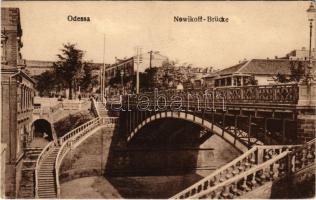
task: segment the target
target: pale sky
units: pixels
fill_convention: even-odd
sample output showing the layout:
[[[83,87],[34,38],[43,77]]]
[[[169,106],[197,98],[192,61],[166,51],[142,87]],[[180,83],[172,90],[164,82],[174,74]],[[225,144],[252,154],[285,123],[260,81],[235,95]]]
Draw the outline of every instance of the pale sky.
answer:
[[[172,59],[177,59],[181,63],[191,63],[195,66],[200,67],[214,66],[216,68],[221,68],[236,64],[241,59],[264,58],[284,55],[294,49],[299,49],[304,46],[308,48],[309,34],[309,23],[307,19],[306,10],[311,2],[298,1],[294,2],[275,2],[271,1],[243,2],[169,2],[104,2],[100,1],[88,2],[23,2],[2,2],[2,7],[19,7],[23,32],[22,40],[24,45],[22,49],[22,54],[25,59],[46,60],[54,61],[64,42],[77,43],[78,47],[86,51],[85,58],[97,62],[103,62],[103,35],[106,34],[105,63],[113,63],[115,56],[119,58],[134,56],[134,47],[139,45],[143,47],[143,51],[156,50]],[[174,23],[174,16],[201,16],[205,17],[210,16],[229,17],[229,23]],[[66,19],[68,15],[90,17],[91,22],[70,22]]]

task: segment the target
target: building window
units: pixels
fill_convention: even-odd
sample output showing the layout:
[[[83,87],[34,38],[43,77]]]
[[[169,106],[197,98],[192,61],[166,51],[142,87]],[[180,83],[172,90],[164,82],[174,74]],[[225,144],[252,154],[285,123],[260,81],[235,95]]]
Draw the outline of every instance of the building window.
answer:
[[[17,108],[18,112],[21,111],[21,106],[22,108],[21,101],[21,97],[22,99],[21,94],[21,90],[22,89],[18,88],[17,93]]]

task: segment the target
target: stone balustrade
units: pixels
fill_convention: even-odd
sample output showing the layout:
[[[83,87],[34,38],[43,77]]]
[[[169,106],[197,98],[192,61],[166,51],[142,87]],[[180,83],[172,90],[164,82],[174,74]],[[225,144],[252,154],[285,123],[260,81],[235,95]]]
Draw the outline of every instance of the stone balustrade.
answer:
[[[79,144],[87,137],[91,134],[93,130],[99,127],[106,127],[113,128],[118,122],[118,118],[114,117],[105,117],[103,118],[97,117],[76,128],[69,132],[59,139],[59,145],[61,145],[60,149],[57,155],[55,163],[55,174],[57,193],[57,199],[60,195],[59,173],[59,169],[63,159],[68,152],[77,145]]]
[[[172,199],[197,198],[234,198],[254,189],[255,187],[268,181],[272,181],[278,178],[281,178],[290,173],[294,173],[315,162],[315,139],[303,145],[281,145],[259,146],[255,146],[236,159],[222,167],[200,181],[172,197]]]

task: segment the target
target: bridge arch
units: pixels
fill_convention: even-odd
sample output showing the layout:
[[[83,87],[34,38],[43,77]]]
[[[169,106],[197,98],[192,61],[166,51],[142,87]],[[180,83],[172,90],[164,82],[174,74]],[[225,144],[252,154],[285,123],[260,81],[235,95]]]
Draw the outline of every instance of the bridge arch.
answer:
[[[146,125],[150,123],[159,119],[169,118],[180,119],[194,123],[208,130],[217,135],[233,146],[237,149],[243,152],[246,152],[249,148],[238,140],[238,139],[227,132],[222,130],[222,128],[221,128],[216,125],[211,123],[208,119],[204,119],[204,121],[201,117],[188,113],[187,113],[180,111],[168,111],[166,112],[160,112],[152,115],[141,122],[131,133],[128,137],[127,140],[128,143],[132,140],[135,135],[138,134],[139,130],[143,128]]]

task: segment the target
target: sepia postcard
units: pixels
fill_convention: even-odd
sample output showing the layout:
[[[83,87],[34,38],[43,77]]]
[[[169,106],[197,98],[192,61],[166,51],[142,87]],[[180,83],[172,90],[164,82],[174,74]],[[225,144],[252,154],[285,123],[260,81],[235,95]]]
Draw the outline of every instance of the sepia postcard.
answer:
[[[1,6],[1,71],[0,198],[7,199],[240,199],[298,199],[315,198],[316,72],[316,13],[316,1],[2,1]]]

